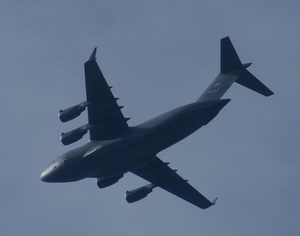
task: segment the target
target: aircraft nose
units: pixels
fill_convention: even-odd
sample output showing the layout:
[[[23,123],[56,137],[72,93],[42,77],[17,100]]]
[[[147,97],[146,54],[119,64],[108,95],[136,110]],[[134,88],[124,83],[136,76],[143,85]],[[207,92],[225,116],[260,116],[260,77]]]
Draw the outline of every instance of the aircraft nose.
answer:
[[[41,173],[40,178],[43,182],[47,182],[51,183],[62,182],[64,181],[66,171],[60,160],[55,160]]]
[[[52,164],[49,166],[41,173],[40,178],[43,182],[57,182],[55,181],[56,179],[56,172],[55,174],[56,166]]]
[[[40,178],[43,182],[49,182],[49,174],[47,174],[47,170],[45,170],[41,173]]]

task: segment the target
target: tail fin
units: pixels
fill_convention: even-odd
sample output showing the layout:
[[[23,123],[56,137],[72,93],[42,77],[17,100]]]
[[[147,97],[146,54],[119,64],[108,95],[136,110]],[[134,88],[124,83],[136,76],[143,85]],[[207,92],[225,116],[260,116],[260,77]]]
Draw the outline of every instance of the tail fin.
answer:
[[[224,73],[229,72],[242,67],[242,64],[231,42],[228,36],[225,38],[221,39],[221,45],[220,64],[220,73]]]
[[[247,70],[247,69],[252,63],[242,64],[233,46],[229,37],[224,37],[221,41],[220,73],[210,85],[199,98],[197,101],[201,101],[216,100],[220,99],[234,82],[236,82],[246,87],[263,95],[268,96],[272,95],[274,93],[268,88]]]

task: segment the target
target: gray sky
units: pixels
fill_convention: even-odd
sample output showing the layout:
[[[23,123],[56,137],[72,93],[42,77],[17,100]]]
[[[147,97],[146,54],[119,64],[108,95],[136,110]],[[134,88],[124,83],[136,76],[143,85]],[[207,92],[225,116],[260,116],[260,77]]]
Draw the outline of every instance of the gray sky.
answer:
[[[1,150],[0,185],[0,235],[219,235],[298,235],[300,231],[299,142],[300,30],[299,1],[290,1],[284,4],[280,1],[165,1],[25,1],[2,1],[0,11],[0,75],[1,79],[0,98],[2,135],[0,145]],[[196,100],[219,72],[219,49],[220,39],[229,35],[243,63],[254,62],[249,70],[275,92],[274,96],[266,98],[237,84],[233,85],[224,97],[233,99],[213,122],[181,142],[158,155],[162,160],[171,162],[170,166],[175,169],[206,197],[212,200],[219,195],[217,205],[206,210],[202,210],[160,189],[155,189],[146,199],[130,205],[124,199],[125,192],[146,184],[144,180],[128,174],[117,184],[102,190],[98,189],[93,179],[64,184],[47,184],[40,181],[39,174],[57,156],[88,141],[88,135],[79,142],[66,147],[60,143],[59,136],[61,132],[70,130],[86,123],[86,112],[80,118],[63,125],[57,118],[57,111],[85,100],[83,63],[88,59],[94,47],[98,47],[98,62],[116,97],[120,97],[119,104],[125,106],[123,112],[126,117],[131,117],[129,125],[135,125],[173,108]]]

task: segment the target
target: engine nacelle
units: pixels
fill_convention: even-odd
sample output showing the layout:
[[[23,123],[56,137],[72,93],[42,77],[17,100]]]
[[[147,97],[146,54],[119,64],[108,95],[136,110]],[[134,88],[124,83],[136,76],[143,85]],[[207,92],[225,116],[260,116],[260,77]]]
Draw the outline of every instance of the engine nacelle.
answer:
[[[74,130],[64,133],[62,133],[60,137],[61,141],[64,145],[68,145],[77,141],[81,139],[87,132],[87,130],[91,128],[91,125],[88,124],[80,127]]]
[[[115,177],[103,178],[98,178],[97,181],[97,186],[100,188],[104,188],[114,184],[118,182],[123,176],[123,173],[122,175],[114,176]]]
[[[132,203],[140,200],[146,197],[147,197],[147,195],[153,191],[151,190],[157,186],[154,184],[149,184],[142,187],[129,191],[127,191],[125,197],[128,203]]]
[[[63,122],[66,122],[71,120],[79,116],[85,109],[90,103],[88,102],[84,102],[75,106],[68,108],[64,110],[60,110],[58,115],[60,120]]]

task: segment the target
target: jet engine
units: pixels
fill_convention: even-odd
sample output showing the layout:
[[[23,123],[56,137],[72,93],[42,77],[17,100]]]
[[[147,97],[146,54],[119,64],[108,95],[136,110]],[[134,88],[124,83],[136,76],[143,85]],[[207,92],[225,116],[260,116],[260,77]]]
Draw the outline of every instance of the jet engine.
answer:
[[[147,195],[153,191],[151,190],[157,186],[157,185],[151,183],[151,184],[146,185],[142,187],[129,191],[127,191],[125,197],[128,203],[132,203],[140,200],[146,197],[147,197]]]
[[[114,184],[118,182],[124,175],[123,174],[121,175],[115,176],[107,178],[98,178],[97,181],[97,186],[100,188],[104,188]]]
[[[81,114],[90,103],[88,102],[84,102],[75,106],[68,108],[64,110],[60,110],[58,115],[60,120],[63,122],[66,122],[76,118],[77,117]]]
[[[93,126],[88,124],[83,126],[82,126],[74,130],[64,133],[62,133],[60,137],[61,141],[64,145],[68,145],[77,141],[81,139],[87,132],[87,130],[91,128]]]

